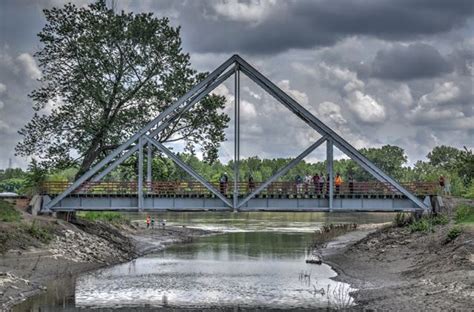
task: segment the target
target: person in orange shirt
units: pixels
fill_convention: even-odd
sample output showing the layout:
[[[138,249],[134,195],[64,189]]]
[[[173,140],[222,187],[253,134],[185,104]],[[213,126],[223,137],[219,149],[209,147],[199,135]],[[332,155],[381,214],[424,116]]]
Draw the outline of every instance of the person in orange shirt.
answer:
[[[339,173],[337,173],[335,178],[336,194],[339,194],[340,186],[341,186],[343,182],[342,178]]]

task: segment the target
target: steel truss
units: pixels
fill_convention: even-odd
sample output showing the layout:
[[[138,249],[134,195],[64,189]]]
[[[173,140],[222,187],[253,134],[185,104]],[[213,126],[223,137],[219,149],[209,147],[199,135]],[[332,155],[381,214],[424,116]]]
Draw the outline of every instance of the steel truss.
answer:
[[[138,210],[144,210],[144,179],[143,173],[144,153],[145,144],[147,149],[147,160],[146,181],[151,183],[151,172],[152,148],[154,147],[169,157],[180,167],[201,183],[228,207],[234,211],[243,210],[246,204],[275,180],[286,173],[325,141],[327,145],[327,162],[329,177],[329,193],[328,210],[332,212],[333,206],[334,189],[333,176],[333,149],[334,145],[380,181],[385,182],[404,195],[418,207],[422,209],[428,208],[422,201],[377,167],[346,141],[277,86],[238,55],[233,55],[220,66],[173,104],[166,109],[139,131],[89,170],[62,193],[45,204],[44,210],[53,210],[64,199],[88,180],[99,181],[125,160],[138,151]],[[239,201],[238,181],[240,152],[240,71],[244,74],[310,126],[323,136],[247,196]],[[205,97],[232,75],[235,77],[235,111],[234,188],[233,202],[221,194],[218,190],[161,143],[155,139],[167,126]]]

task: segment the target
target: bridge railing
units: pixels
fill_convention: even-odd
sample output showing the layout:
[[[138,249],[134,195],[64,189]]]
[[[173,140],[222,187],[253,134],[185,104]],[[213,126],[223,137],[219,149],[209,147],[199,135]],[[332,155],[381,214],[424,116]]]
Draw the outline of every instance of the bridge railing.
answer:
[[[144,192],[145,196],[212,196],[211,192],[199,182],[191,181],[157,181],[149,183],[144,183]],[[329,187],[328,183],[320,183],[316,185],[313,183],[305,183],[297,184],[294,182],[273,182],[259,194],[265,195],[278,196],[289,196],[310,195],[314,196],[325,195],[329,194]],[[116,181],[110,182],[98,181],[100,182],[87,182],[83,184],[73,192],[73,195],[132,195],[137,194],[138,188],[138,182],[120,182]],[[334,195],[338,196],[345,195],[361,196],[370,195],[402,195],[399,191],[395,189],[389,184],[376,181],[352,182],[345,182],[334,189]],[[438,190],[438,184],[431,182],[407,182],[401,184],[409,191],[420,196],[437,194]],[[47,194],[53,196],[61,193],[69,187],[72,183],[64,182],[44,182],[41,187],[42,194]],[[262,182],[255,182],[251,184],[243,182],[238,183],[239,196],[243,196],[247,195],[262,184]],[[230,182],[226,184],[224,183],[213,182],[212,185],[222,193],[229,197],[233,196],[233,191],[234,184]]]

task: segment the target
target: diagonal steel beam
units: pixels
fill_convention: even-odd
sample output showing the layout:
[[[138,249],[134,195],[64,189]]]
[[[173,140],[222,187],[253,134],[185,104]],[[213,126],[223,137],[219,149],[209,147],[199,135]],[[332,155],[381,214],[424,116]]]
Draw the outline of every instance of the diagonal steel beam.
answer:
[[[155,137],[172,122],[182,114],[192,108],[195,104],[201,100],[232,75],[234,74],[235,68],[233,67],[219,77],[211,84],[196,96],[188,103],[182,107],[179,113],[173,115],[165,121],[159,125],[156,129],[152,130],[149,136],[154,138]],[[114,169],[125,160],[138,150],[138,145],[136,145],[128,151],[102,171],[91,180],[94,181],[98,181],[100,180]]]
[[[144,127],[111,153],[105,158],[93,167],[72,184],[70,187],[61,194],[57,196],[47,204],[46,209],[51,208],[99,171],[99,170],[116,157],[124,150],[134,142],[138,140],[139,137],[145,134],[154,127],[162,120],[178,108],[197,92],[206,87],[210,83],[211,83],[216,79],[230,66],[236,61],[236,55],[234,55],[226,61],[199,83],[197,84],[189,91],[166,109]]]
[[[230,207],[233,207],[232,203],[223,195],[211,184],[178,157],[162,144],[155,139],[145,135],[144,137],[152,144],[162,152],[172,159],[175,163],[201,183],[209,190],[213,193],[219,198],[226,204]]]
[[[387,182],[390,184],[420,207],[420,208],[427,209],[426,205],[423,202],[376,166],[335,132],[312,114],[294,100],[273,83],[244,60],[240,56],[236,56],[236,62],[240,65],[240,69],[251,79],[272,95],[295,114],[307,123],[314,129],[323,135],[327,135],[334,140],[334,144],[360,165],[367,170],[378,179],[383,182]]]
[[[322,137],[310,146],[299,155],[291,161],[285,166],[277,172],[265,182],[258,187],[250,194],[246,197],[238,204],[237,208],[240,208],[257,194],[259,193],[274,181],[283,175],[300,162],[304,158],[308,155],[319,146],[326,141],[326,136]]]

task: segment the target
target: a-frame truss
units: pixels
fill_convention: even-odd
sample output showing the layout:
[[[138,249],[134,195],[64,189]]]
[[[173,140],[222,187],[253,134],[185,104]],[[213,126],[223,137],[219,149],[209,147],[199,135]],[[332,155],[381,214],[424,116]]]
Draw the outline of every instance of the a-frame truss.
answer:
[[[392,189],[400,192],[420,208],[424,209],[428,208],[418,197],[408,191],[396,181],[381,170],[335,132],[307,110],[239,56],[234,55],[231,57],[183,96],[165,110],[134,135],[121,145],[72,184],[69,188],[46,204],[45,209],[51,209],[87,181],[99,181],[130,156],[137,152],[139,156],[138,189],[138,209],[146,208],[143,201],[144,185],[143,169],[144,148],[146,144],[148,161],[147,174],[147,181],[151,182],[151,165],[152,147],[156,148],[170,158],[179,166],[201,183],[210,191],[222,200],[223,204],[236,211],[278,178],[286,173],[305,157],[326,141],[327,147],[327,159],[329,178],[329,210],[333,209],[333,146],[335,146],[380,181],[387,183]],[[238,169],[240,153],[240,137],[239,132],[240,116],[240,71],[244,74],[319,133],[323,136],[248,195],[239,201],[238,194]],[[235,150],[234,191],[233,202],[223,195],[211,184],[156,139],[157,135],[182,114],[187,111],[232,75],[235,77]]]

